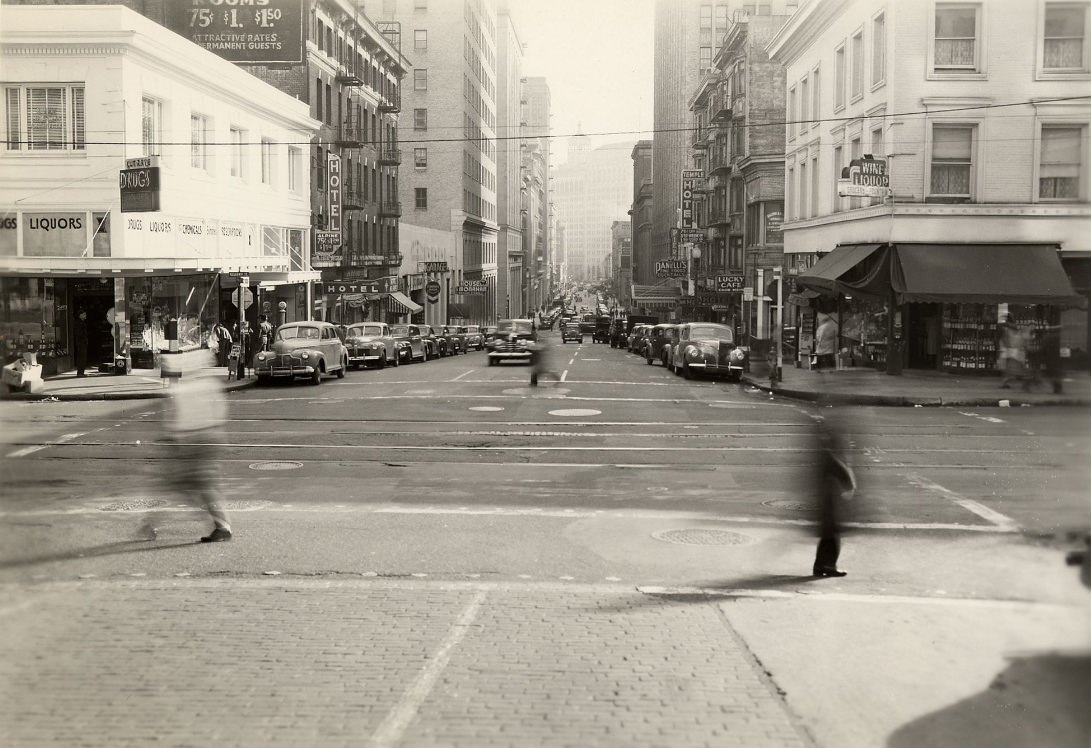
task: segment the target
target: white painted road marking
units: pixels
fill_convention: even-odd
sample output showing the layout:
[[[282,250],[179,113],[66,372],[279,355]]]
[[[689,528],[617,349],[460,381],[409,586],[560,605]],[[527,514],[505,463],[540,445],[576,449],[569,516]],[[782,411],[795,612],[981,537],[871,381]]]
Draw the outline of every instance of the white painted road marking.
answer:
[[[84,435],[84,433],[72,433],[60,436],[54,441],[38,445],[31,446],[20,449],[10,453],[5,457],[12,458],[16,458],[25,456],[41,450],[51,446],[61,444]]]
[[[992,423],[1005,423],[1005,420],[990,416],[982,416],[976,413],[959,411],[959,414]]]
[[[469,604],[462,612],[451,628],[435,654],[419,673],[414,681],[406,690],[396,706],[391,710],[370,739],[369,744],[375,746],[393,746],[401,744],[406,730],[416,717],[420,708],[431,692],[450,660],[452,651],[462,641],[479,612],[488,593],[488,589],[479,589]]]
[[[459,381],[461,378],[473,373],[474,370],[469,370],[451,380],[449,380],[453,382],[455,381]]]
[[[912,484],[943,496],[967,510],[1000,528],[1010,531],[1014,531],[1018,529],[1017,523],[1012,519],[974,500],[966,498],[930,480],[918,475],[907,475],[907,479]]]

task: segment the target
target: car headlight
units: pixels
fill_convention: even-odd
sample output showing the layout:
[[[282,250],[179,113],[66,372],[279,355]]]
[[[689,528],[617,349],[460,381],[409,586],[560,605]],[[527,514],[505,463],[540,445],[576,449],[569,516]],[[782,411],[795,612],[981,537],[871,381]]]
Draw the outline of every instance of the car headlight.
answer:
[[[257,359],[259,361],[265,361],[267,357],[267,355],[263,352],[259,353],[258,352]]]
[[[742,363],[745,359],[745,354],[740,348],[734,348],[730,353],[730,361],[734,363]]]
[[[303,352],[301,355],[301,359],[304,360],[308,360],[310,356],[308,352]]]

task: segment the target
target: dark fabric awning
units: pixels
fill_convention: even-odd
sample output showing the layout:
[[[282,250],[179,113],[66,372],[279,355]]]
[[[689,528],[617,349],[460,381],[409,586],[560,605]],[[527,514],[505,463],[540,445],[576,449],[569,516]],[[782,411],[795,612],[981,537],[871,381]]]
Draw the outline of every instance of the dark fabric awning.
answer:
[[[1047,304],[1058,306],[1084,306],[1085,300],[1075,293],[1062,266],[1055,245],[1014,244],[931,244],[900,243],[896,245],[861,244],[838,247],[797,279],[797,285],[830,295],[841,294],[886,299],[893,292],[898,304],[924,302],[947,303],[985,303]]]
[[[805,289],[809,288],[830,294],[865,295],[880,297],[886,294],[889,282],[886,271],[890,265],[886,245],[873,244],[839,246],[822,258],[812,267],[796,278],[797,285]]]
[[[467,319],[468,315],[461,305],[454,303],[450,303],[448,306],[448,319],[454,318]]]
[[[1043,304],[1079,306],[1084,300],[1075,293],[1061,263],[1055,245],[1002,244],[991,245],[979,244],[897,244],[896,249],[897,261],[892,268],[890,281],[899,303],[914,302],[931,302]]]
[[[410,299],[410,298],[399,292],[392,292],[388,294],[390,302],[390,308],[397,314],[413,314],[420,311],[424,308]]]

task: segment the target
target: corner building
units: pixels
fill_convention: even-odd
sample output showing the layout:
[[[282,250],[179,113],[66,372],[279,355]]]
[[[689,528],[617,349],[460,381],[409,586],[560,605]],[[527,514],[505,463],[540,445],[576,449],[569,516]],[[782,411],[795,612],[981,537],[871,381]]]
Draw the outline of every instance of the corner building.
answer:
[[[1091,205],[1088,198],[1088,157],[1091,3],[1083,1],[880,2],[859,0],[812,0],[804,4],[768,45],[769,54],[785,66],[787,91],[784,247],[788,285],[801,287],[786,311],[798,320],[800,361],[804,366],[816,309],[839,318],[843,364],[882,367],[894,375],[906,367],[961,373],[993,373],[997,364],[998,321],[1007,315],[1028,328],[1059,326],[1069,367],[1086,367],[1088,346],[1086,306],[1091,279]],[[885,170],[890,186],[874,195],[853,195]]]

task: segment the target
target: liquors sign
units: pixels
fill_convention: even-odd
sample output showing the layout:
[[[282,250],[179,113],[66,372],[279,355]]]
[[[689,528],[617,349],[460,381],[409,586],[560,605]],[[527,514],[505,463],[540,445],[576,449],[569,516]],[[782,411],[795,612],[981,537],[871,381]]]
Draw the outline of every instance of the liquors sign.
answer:
[[[866,156],[859,159],[852,159],[849,166],[842,169],[841,177],[838,181],[838,194],[842,197],[886,197],[890,191],[887,161]]]

